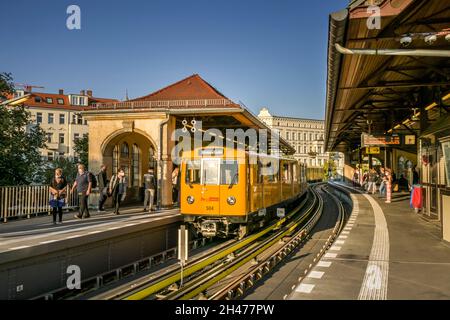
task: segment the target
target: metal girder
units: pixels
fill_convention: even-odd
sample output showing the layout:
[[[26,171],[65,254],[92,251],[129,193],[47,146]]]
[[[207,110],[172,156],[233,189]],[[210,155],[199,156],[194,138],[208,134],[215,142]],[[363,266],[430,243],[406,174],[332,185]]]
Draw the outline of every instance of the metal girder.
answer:
[[[450,86],[450,82],[443,82],[421,83],[415,83],[403,81],[395,81],[388,84],[379,85],[371,86],[367,86],[345,87],[338,88],[341,90],[365,90],[372,89],[393,88],[408,88],[429,87]]]

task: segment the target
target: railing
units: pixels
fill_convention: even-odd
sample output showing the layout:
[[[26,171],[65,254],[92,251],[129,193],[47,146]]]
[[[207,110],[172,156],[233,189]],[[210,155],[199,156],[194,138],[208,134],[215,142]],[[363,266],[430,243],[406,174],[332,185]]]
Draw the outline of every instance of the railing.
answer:
[[[132,101],[116,102],[98,103],[91,106],[92,109],[137,109],[160,108],[170,108],[177,107],[181,108],[188,107],[201,107],[222,106],[226,106],[233,105],[237,106],[232,100],[226,99],[198,99],[196,100],[177,100],[155,101]]]
[[[50,213],[51,209],[49,203],[50,196],[49,185],[38,185],[36,186],[14,186],[0,187],[0,217],[5,223],[10,218],[25,217],[29,218],[33,215],[37,215],[43,213]],[[67,194],[64,208],[69,209],[78,208],[78,197],[76,192],[72,193],[70,191],[71,186],[67,185]]]

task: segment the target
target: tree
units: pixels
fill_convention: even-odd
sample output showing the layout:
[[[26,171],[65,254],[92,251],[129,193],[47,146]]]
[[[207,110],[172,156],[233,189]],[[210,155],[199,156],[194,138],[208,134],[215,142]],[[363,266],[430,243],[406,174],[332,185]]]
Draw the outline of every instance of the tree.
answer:
[[[83,137],[74,141],[74,151],[79,157],[79,163],[81,163],[88,167],[88,158],[89,160],[88,153],[88,149],[89,145],[88,143],[89,137],[88,139],[88,134],[84,135],[83,136]]]
[[[46,184],[49,184],[54,176],[54,170],[58,168],[62,169],[63,175],[66,179],[68,181],[72,183],[75,179],[77,174],[77,168],[75,163],[69,159],[64,157],[61,157],[57,158],[49,164],[44,174],[44,178],[42,182]]]
[[[1,103],[0,108],[0,171],[3,173],[0,176],[0,185],[16,185],[29,184],[34,180],[42,165],[42,161],[39,149],[44,148],[46,139],[45,133],[39,126],[32,123],[31,114],[27,111],[23,105],[19,106],[7,106]],[[7,99],[7,94],[14,93],[14,87],[12,83],[12,78],[10,74],[0,73],[0,95],[2,99]]]

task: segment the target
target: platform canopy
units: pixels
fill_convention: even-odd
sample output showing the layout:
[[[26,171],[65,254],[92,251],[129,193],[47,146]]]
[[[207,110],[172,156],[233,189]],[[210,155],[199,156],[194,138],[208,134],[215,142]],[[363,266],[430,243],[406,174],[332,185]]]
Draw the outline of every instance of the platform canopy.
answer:
[[[152,113],[163,113],[167,115],[176,117],[177,127],[181,127],[184,120],[190,124],[192,120],[201,121],[203,130],[214,129],[221,130],[225,137],[227,129],[241,129],[245,131],[249,129],[261,130],[259,129],[267,130],[267,138],[268,146],[273,146],[273,151],[280,152],[285,155],[291,155],[295,154],[296,150],[274,130],[270,128],[241,103],[236,103],[227,97],[197,74],[188,77],[145,96],[126,101],[101,103],[96,104],[85,114],[103,114],[144,113],[148,115]],[[278,143],[272,143],[276,137]]]
[[[361,134],[369,132],[369,124],[372,134],[380,135],[413,134],[417,136],[424,127],[449,111],[450,69],[450,2],[440,0],[380,0],[376,1],[354,0],[344,10],[331,14],[329,20],[327,94],[326,99],[326,147],[328,151],[349,151],[359,147],[361,142]],[[380,19],[374,19],[379,13]]]

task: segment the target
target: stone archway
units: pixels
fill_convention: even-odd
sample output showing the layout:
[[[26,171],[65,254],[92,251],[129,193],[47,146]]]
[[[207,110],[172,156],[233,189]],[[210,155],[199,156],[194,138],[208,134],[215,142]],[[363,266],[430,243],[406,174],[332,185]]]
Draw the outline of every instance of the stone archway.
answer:
[[[134,203],[142,201],[143,189],[143,176],[149,167],[153,167],[157,171],[156,146],[146,134],[135,131],[116,132],[105,140],[102,144],[101,150],[103,162],[107,167],[108,178],[115,174],[121,167],[125,172],[128,181],[128,188],[125,203]]]

